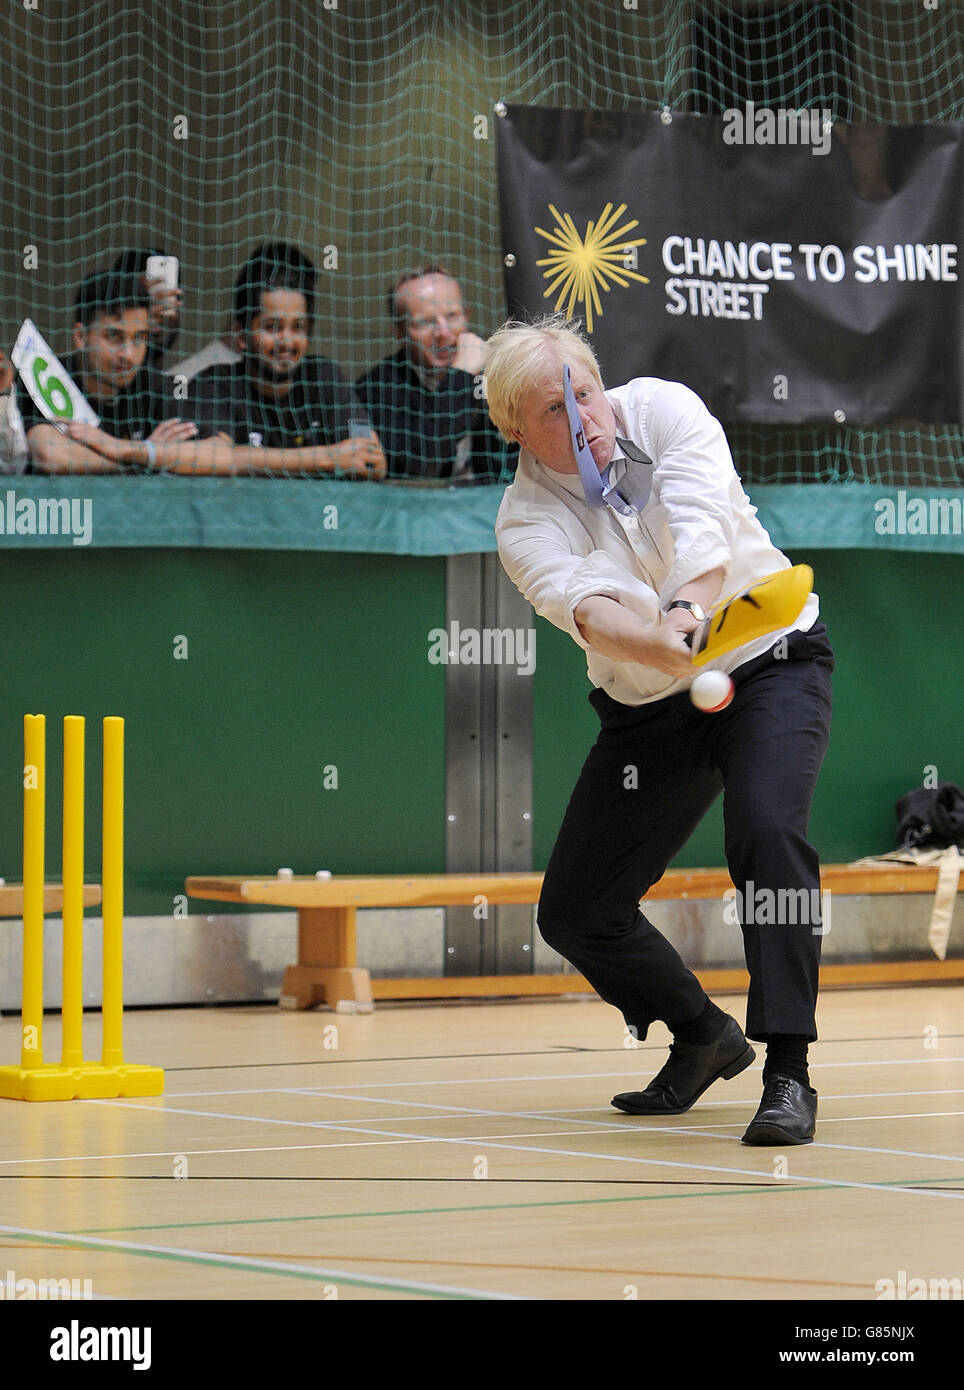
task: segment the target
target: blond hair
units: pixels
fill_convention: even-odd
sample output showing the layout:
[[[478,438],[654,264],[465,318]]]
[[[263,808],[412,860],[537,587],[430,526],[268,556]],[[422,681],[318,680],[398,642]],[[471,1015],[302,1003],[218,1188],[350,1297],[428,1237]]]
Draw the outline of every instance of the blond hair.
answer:
[[[512,443],[515,438],[513,431],[521,428],[521,408],[524,395],[546,378],[547,368],[557,365],[560,373],[564,365],[585,367],[592,374],[602,390],[603,384],[598,362],[578,320],[569,320],[562,313],[527,322],[511,320],[502,325],[486,343],[484,386],[490,417],[504,439]]]

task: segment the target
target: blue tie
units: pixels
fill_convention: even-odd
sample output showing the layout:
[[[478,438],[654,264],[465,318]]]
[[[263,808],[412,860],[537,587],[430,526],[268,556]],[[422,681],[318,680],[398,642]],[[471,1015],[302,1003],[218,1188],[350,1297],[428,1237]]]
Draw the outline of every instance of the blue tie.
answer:
[[[573,449],[587,504],[590,508],[599,508],[608,505],[624,515],[634,515],[637,511],[615,487],[609,478],[611,463],[601,475],[589,448],[571,384],[570,369],[566,363],[563,376],[564,398],[569,424]],[[630,461],[646,464],[652,463],[637,447],[622,439],[617,439],[617,443]]]
[[[570,367],[566,363],[563,374],[564,400],[568,418],[573,448],[587,504],[591,508],[599,508],[606,505],[604,485],[600,473],[587,442],[583,425],[579,414],[571,384]]]

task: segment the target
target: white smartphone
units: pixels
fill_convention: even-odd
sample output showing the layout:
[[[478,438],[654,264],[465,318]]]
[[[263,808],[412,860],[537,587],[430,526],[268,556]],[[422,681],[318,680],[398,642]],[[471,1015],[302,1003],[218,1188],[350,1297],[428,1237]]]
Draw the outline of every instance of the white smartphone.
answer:
[[[173,256],[151,255],[146,260],[145,273],[149,281],[160,281],[160,285],[155,285],[153,289],[176,289],[178,285],[179,265],[178,258]]]

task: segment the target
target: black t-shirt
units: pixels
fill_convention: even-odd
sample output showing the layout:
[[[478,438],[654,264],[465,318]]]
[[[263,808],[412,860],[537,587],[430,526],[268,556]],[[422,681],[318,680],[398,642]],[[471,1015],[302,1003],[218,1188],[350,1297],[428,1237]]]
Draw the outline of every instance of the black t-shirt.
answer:
[[[278,402],[260,394],[255,381],[247,374],[245,359],[235,364],[211,366],[192,379],[192,404],[205,433],[226,433],[236,445],[270,448],[291,448],[332,445],[350,437],[349,420],[368,421],[367,415],[336,363],[323,357],[304,358],[293,378],[288,396]]]
[[[440,478],[467,477],[495,481],[515,465],[517,450],[504,442],[490,420],[473,375],[454,367],[445,373],[437,390],[426,389],[403,349],[394,356],[383,360],[357,381],[357,389],[371,416],[388,461],[389,477]]]
[[[145,440],[162,421],[170,419],[194,420],[189,400],[176,398],[177,383],[174,378],[166,376],[154,367],[144,365],[139,371],[131,386],[116,393],[112,398],[88,397],[89,404],[100,418],[100,428],[115,437],[132,440]],[[41,412],[20,380],[17,387],[17,398],[25,429],[28,433],[35,425],[52,423]],[[83,391],[80,354],[72,352],[63,358],[63,365],[78,388]]]

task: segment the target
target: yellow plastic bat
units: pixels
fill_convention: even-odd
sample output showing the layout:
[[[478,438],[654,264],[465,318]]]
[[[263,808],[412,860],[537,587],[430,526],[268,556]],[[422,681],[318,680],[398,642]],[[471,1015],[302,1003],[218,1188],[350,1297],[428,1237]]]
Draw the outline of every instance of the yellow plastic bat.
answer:
[[[692,648],[694,666],[701,666],[735,649],[769,633],[788,627],[794,623],[802,611],[813,587],[813,571],[809,565],[799,564],[779,571],[753,584],[746,590],[725,600],[686,638]]]

